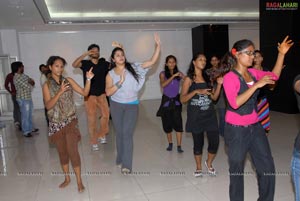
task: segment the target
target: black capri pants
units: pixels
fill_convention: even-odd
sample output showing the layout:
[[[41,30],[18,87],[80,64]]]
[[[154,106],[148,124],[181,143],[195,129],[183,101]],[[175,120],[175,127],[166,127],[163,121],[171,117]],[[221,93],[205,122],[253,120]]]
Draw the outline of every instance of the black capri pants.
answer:
[[[217,131],[207,131],[206,134],[207,132],[208,143],[208,147],[207,151],[212,154],[216,154],[218,149],[219,143],[219,132]],[[194,155],[202,155],[203,148],[204,142],[204,132],[200,132],[202,133],[192,133],[194,145],[193,152],[194,150]]]
[[[181,111],[182,111],[181,107],[177,106],[178,107],[174,107],[174,109],[165,109],[162,115],[161,116],[162,121],[163,129],[165,133],[171,133],[173,129],[174,130],[177,132],[183,132],[182,118]]]

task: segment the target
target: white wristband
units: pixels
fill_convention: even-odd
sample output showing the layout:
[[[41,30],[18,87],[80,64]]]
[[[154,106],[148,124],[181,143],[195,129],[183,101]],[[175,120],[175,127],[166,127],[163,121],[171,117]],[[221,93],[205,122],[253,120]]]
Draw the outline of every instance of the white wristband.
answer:
[[[91,78],[86,78],[87,81],[91,81]]]

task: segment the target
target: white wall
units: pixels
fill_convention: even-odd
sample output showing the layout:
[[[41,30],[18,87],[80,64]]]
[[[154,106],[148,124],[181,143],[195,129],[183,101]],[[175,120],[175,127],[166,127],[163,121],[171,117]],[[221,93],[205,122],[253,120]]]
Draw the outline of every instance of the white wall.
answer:
[[[71,67],[71,63],[80,55],[85,52],[89,44],[96,43],[100,45],[100,54],[108,60],[113,48],[111,45],[114,40],[121,42],[124,46],[128,61],[144,61],[152,57],[154,49],[153,31],[126,31],[122,32],[88,31],[82,31],[80,32],[45,32],[19,33],[21,59],[25,66],[25,73],[32,77],[37,83],[33,93],[33,99],[35,108],[39,108],[43,107],[41,96],[41,88],[37,82],[39,80],[40,74],[38,68],[39,64],[45,63],[49,56],[54,55],[58,55],[64,57],[69,64],[65,68],[67,76],[73,77],[79,84],[83,85],[81,70]],[[162,44],[161,56],[159,61],[157,64],[149,73],[148,79],[144,88],[141,93],[141,99],[154,99],[162,97],[159,85],[159,72],[164,68],[164,60],[167,55],[172,54],[176,56],[178,60],[178,66],[185,73],[192,55],[192,49],[191,30],[183,30],[181,31],[158,31],[161,38]]]
[[[233,24],[229,25],[228,31],[229,35],[229,48],[232,48],[233,45],[236,41],[244,39],[248,39],[254,42],[256,50],[257,49],[259,49],[259,28],[259,24],[250,24],[244,23],[246,24],[241,24],[237,25]]]
[[[42,95],[41,88],[39,84],[40,73],[38,67],[41,63],[45,63],[49,56],[54,55],[58,55],[64,57],[68,63],[66,67],[66,75],[72,77],[81,85],[83,84],[81,71],[78,69],[74,69],[70,66],[74,59],[83,53],[91,43],[96,43],[100,45],[100,55],[108,60],[112,49],[111,42],[116,40],[124,44],[127,59],[130,61],[144,61],[151,57],[154,49],[153,31],[89,31],[67,32],[22,32],[18,33],[13,30],[0,30],[1,34],[3,53],[15,56],[19,56],[18,52],[20,52],[20,60],[25,64],[25,73],[32,77],[36,82],[36,86],[33,91],[33,99],[35,108],[43,108]],[[191,30],[171,30],[169,31],[157,31],[161,37],[162,45],[161,57],[158,63],[150,72],[144,88],[141,92],[141,99],[156,99],[161,97],[161,93],[159,85],[159,72],[163,69],[165,57],[170,54],[176,55],[178,62],[178,66],[181,71],[186,72],[190,61],[192,57],[192,45]],[[252,40],[259,49],[259,25],[240,24],[238,25],[229,25],[229,47],[231,48],[235,41],[246,38]],[[82,98],[78,95],[76,99],[79,103],[82,102]]]

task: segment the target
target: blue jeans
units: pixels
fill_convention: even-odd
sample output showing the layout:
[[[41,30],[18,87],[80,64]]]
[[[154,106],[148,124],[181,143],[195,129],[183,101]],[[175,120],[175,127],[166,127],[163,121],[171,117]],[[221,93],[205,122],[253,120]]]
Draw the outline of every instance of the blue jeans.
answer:
[[[32,100],[30,100],[18,99],[17,101],[20,107],[21,115],[21,121],[22,131],[24,135],[27,135],[32,132],[33,128],[32,118],[33,104]]]
[[[268,140],[264,130],[260,123],[256,123],[247,127],[243,127],[235,126],[229,124],[225,124],[225,134],[224,136],[225,142],[228,147],[228,151],[230,179],[230,201],[244,201],[244,163],[248,152],[251,156],[252,162],[255,168],[258,181],[258,185],[259,195],[258,201],[274,201],[275,183],[275,167]]]
[[[224,137],[225,120],[225,116],[226,110],[225,108],[219,108],[217,109],[218,113],[218,118],[219,128],[219,132],[220,136]]]
[[[291,171],[294,185],[295,193],[295,199],[296,201],[300,201],[300,152],[299,152],[296,150],[294,150],[293,153],[293,155],[291,163]]]

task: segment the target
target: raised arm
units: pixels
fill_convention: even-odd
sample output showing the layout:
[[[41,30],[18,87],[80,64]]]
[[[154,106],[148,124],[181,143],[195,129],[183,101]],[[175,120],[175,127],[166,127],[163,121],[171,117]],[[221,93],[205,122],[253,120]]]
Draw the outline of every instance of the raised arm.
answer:
[[[76,83],[72,78],[68,78],[68,80],[74,90],[75,91],[81,95],[83,96],[87,96],[89,93],[91,84],[91,80],[94,76],[94,75],[93,71],[92,73],[93,67],[87,72],[86,73],[86,80],[85,87],[83,88]]]
[[[272,71],[274,73],[279,77],[284,66],[283,64],[285,55],[293,44],[294,44],[293,41],[288,39],[290,37],[288,36],[287,35],[281,43],[278,43],[278,54],[276,62],[274,67]]]
[[[80,68],[82,65],[81,61],[85,59],[84,58],[92,53],[91,51],[91,50],[84,53],[76,59],[75,60],[72,64],[73,67],[76,68]]]
[[[155,50],[151,59],[142,63],[142,67],[144,68],[148,68],[152,66],[154,64],[155,64],[159,57],[160,52],[161,48],[161,44],[159,35],[156,32],[154,35],[154,38],[156,46],[155,45]]]
[[[223,77],[218,77],[217,80],[217,87],[213,89],[213,93],[211,95],[212,100],[216,101],[219,97],[221,90],[223,82]]]
[[[160,73],[159,77],[160,79],[160,84],[162,88],[166,87],[167,85],[171,83],[174,78],[179,77],[183,78],[184,76],[181,72],[177,72],[177,73],[172,75],[169,79],[165,80],[165,76],[164,73]]]

